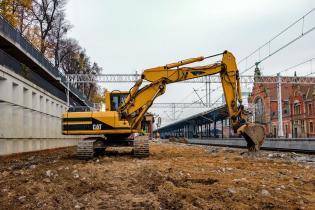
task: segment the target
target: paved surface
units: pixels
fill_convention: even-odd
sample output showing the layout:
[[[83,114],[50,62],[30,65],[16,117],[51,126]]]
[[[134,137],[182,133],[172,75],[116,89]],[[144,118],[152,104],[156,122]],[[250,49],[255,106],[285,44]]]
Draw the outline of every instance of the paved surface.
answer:
[[[301,151],[315,153],[315,139],[304,139],[300,138],[302,139],[266,139],[264,143],[261,148],[266,149],[275,149],[284,150]],[[218,139],[190,139],[186,140],[190,143],[196,144],[200,144],[219,145],[226,146],[246,147],[246,142],[245,140],[241,138],[236,138],[222,139],[216,138]]]

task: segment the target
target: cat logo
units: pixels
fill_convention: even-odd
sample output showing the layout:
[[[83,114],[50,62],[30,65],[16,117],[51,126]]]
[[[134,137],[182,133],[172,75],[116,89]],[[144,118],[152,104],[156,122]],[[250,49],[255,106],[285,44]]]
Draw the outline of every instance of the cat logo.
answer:
[[[93,124],[93,130],[101,130],[102,124]]]

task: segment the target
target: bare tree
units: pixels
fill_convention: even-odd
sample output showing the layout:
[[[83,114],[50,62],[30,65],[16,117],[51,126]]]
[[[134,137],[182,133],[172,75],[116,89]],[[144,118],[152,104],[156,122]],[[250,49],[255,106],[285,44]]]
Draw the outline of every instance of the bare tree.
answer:
[[[53,27],[52,32],[52,36],[50,36],[49,43],[51,43],[54,56],[54,61],[55,67],[59,68],[63,58],[63,57],[67,55],[64,53],[69,53],[69,50],[76,50],[79,46],[76,42],[76,46],[74,46],[74,49],[68,48],[67,44],[71,44],[71,41],[69,42],[68,43],[65,37],[68,31],[72,27],[69,22],[65,19],[65,17],[64,13],[61,13],[56,16],[56,20]]]
[[[66,2],[65,0],[33,0],[32,13],[34,17],[34,19],[38,25],[39,26],[40,50],[43,53],[45,53],[49,44],[48,40],[52,33],[52,30],[57,20],[56,16],[59,14],[64,12],[64,9]]]
[[[87,93],[87,98],[91,101],[95,101],[95,97],[98,93],[100,91],[98,86],[97,86],[96,82],[93,82],[89,84]],[[91,68],[90,67],[90,72],[87,73],[92,74],[100,74],[102,72],[102,68],[99,66],[98,65],[98,64],[94,62]]]
[[[42,53],[46,55],[50,60],[54,62],[55,66],[66,74],[98,74],[103,70],[95,62],[92,64],[84,49],[82,49],[78,42],[74,39],[65,37],[68,31],[72,26],[66,19],[64,9],[67,0],[0,0],[0,14],[5,18],[31,41],[34,45],[38,47]],[[92,82],[88,84],[78,84],[77,87],[86,94],[88,99],[94,102],[96,97],[100,98],[99,89],[96,82]]]
[[[19,17],[18,26],[18,30],[22,33],[24,34],[26,30],[30,29],[29,28],[32,24],[33,20],[33,16],[31,11],[32,5],[32,0],[22,0],[24,1],[19,1],[20,3],[17,9],[18,13],[18,19]]]
[[[78,72],[76,72],[79,68],[79,62],[78,57],[79,59],[79,54],[82,49],[79,45],[77,41],[74,39],[67,39],[61,41],[59,49],[59,60],[61,69],[67,74],[73,74]]]
[[[15,27],[22,33],[29,27],[32,21],[31,11],[32,5],[32,0],[1,0],[0,3],[0,15],[4,17],[7,21]]]

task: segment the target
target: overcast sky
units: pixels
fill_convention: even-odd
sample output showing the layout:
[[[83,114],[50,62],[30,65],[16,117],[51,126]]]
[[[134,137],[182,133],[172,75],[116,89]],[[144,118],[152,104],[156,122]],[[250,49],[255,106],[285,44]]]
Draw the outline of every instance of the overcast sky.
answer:
[[[106,0],[94,0],[84,1],[70,0],[67,5],[66,15],[68,19],[74,26],[68,35],[78,40],[82,47],[86,49],[88,55],[104,69],[103,73],[129,73],[140,72],[144,69],[196,56],[205,56],[218,53],[227,50],[231,51],[239,60],[263,44],[290,24],[315,7],[315,0],[266,0],[262,1],[256,0],[222,0],[218,1],[206,0]],[[305,60],[315,57],[315,31],[314,31],[261,64],[263,75],[269,75]],[[166,93],[157,101],[164,102],[174,102],[178,101],[189,102],[196,100],[197,96],[191,93],[193,88],[200,88],[200,84],[192,85],[172,84]],[[296,36],[301,32],[302,28],[301,24],[271,43],[271,51],[276,49]],[[311,14],[304,22],[305,30],[315,26],[315,14]],[[129,89],[132,84],[104,84],[105,87],[112,89]],[[309,63],[297,70],[299,75],[308,74],[312,69]],[[252,65],[257,59],[259,55],[248,61],[247,66]],[[263,49],[260,56],[263,57],[269,49]],[[246,65],[244,61],[239,67],[241,72]],[[223,94],[217,91],[213,97]],[[293,76],[293,70],[286,73]],[[313,71],[315,71],[315,62],[313,62]],[[197,112],[190,109],[189,113]],[[206,94],[200,90],[200,95]],[[249,70],[248,74],[254,72]]]

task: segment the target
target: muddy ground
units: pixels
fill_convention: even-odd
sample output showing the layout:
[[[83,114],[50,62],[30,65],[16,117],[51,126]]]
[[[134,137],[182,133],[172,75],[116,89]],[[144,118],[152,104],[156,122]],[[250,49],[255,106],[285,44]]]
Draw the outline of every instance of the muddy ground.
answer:
[[[243,152],[246,150],[199,146],[192,146],[181,144],[151,143],[151,157],[142,159],[137,159],[132,157],[129,149],[110,149],[106,156],[96,158],[88,161],[78,160],[74,156],[75,148],[64,149],[4,157],[0,158],[0,209],[315,209],[315,173],[314,156],[291,153],[262,152],[254,157]]]

